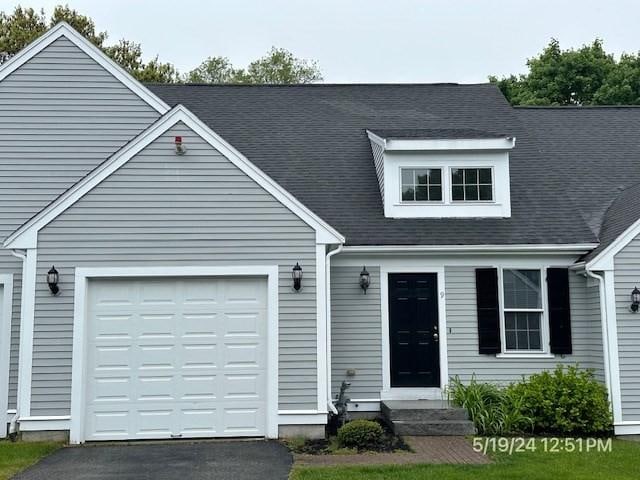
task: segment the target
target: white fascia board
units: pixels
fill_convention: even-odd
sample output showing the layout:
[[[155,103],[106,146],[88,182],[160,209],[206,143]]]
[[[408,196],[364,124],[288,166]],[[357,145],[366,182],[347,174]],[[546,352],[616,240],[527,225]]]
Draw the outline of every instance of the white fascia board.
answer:
[[[340,244],[345,243],[345,238],[301,203],[297,199],[255,166],[244,156],[209,128],[185,107],[179,104],[135,138],[51,203],[7,238],[4,243],[4,248],[21,249],[37,247],[37,232],[52,221],[112,174],[178,122],[182,122],[202,138],[248,176],[256,182],[302,220],[315,230],[317,243]]]
[[[586,269],[596,271],[613,270],[613,260],[616,254],[621,250],[640,234],[640,219],[635,222],[623,232],[610,244],[591,260],[586,265]]]
[[[494,253],[499,252],[512,253],[579,254],[584,254],[597,247],[597,243],[586,243],[582,244],[548,244],[480,245],[383,245],[361,246],[344,246],[342,250],[345,253],[409,253],[422,252],[473,253]]]
[[[54,41],[63,36],[74,44],[149,105],[162,115],[171,109],[167,104],[136,80],[125,70],[94,45],[65,22],[61,22],[26,47],[1,66],[0,71],[0,81],[1,81],[47,47]]]
[[[386,151],[450,151],[461,150],[465,151],[486,150],[509,150],[514,148],[516,140],[515,137],[493,138],[469,139],[435,139],[413,138],[395,138],[385,139],[368,130],[367,131],[369,140],[381,146]]]

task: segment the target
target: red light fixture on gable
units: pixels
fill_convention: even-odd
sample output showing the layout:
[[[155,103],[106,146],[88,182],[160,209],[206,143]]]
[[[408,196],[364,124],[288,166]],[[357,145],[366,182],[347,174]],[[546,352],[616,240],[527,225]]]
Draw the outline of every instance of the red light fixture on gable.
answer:
[[[175,136],[174,142],[175,146],[175,150],[177,155],[184,155],[186,152],[186,148],[183,142],[183,137],[181,136]]]

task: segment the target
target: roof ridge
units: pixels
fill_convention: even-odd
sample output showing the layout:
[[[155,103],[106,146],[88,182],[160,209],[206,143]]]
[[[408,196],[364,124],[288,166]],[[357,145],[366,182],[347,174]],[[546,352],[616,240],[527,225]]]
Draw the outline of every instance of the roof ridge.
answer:
[[[513,109],[550,109],[561,110],[563,109],[572,110],[605,109],[628,108],[640,108],[640,105],[630,104],[623,104],[619,105],[513,105]]]
[[[207,87],[245,87],[249,88],[256,87],[288,88],[297,87],[309,87],[313,88],[330,87],[390,87],[413,86],[429,87],[444,86],[467,87],[489,86],[494,85],[489,82],[473,83],[439,82],[409,82],[405,83],[399,82],[380,83],[370,82],[365,82],[361,83],[355,82],[339,83],[335,82],[331,83],[306,83],[284,84],[276,84],[272,83],[262,84],[226,83],[202,83],[196,82],[174,83],[150,82],[145,82],[145,85],[162,86],[184,86]]]

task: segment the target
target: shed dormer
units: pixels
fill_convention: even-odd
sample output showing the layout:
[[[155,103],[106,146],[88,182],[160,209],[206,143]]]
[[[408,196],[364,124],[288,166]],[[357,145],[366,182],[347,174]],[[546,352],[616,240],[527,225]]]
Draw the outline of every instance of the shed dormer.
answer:
[[[509,152],[515,145],[515,137],[490,133],[472,129],[374,129],[367,132],[371,145],[384,206],[385,217],[394,218],[464,218],[511,217],[510,201]]]

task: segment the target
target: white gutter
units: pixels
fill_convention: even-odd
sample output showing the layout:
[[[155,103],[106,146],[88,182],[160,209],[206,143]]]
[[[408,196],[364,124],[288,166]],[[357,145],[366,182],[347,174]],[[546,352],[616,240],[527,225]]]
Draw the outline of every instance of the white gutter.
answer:
[[[16,408],[15,413],[11,419],[9,429],[9,435],[11,439],[17,432],[17,423],[19,418],[20,408],[20,402],[16,400]],[[23,253],[17,250],[11,250],[11,254],[16,257],[22,260],[23,264],[23,270],[26,260],[26,253]]]
[[[597,247],[598,243],[585,243],[583,244],[525,244],[503,245],[381,245],[345,246],[342,250],[346,253],[392,253],[415,252],[457,252],[461,253],[510,252],[524,252],[533,253],[537,252],[554,253],[554,252],[563,253],[571,252],[578,253],[586,253]]]
[[[612,382],[612,373],[610,370],[609,347],[608,323],[608,318],[606,304],[605,281],[603,276],[595,273],[590,270],[585,269],[585,273],[590,277],[598,280],[599,284],[600,306],[601,322],[603,341],[603,350],[605,373],[605,381],[610,397],[613,397]],[[613,398],[610,399],[613,405]]]
[[[336,249],[329,251],[326,255],[325,266],[326,270],[325,274],[326,286],[326,336],[327,340],[326,345],[327,371],[327,405],[329,409],[333,414],[337,414],[338,412],[333,402],[331,391],[332,387],[331,366],[331,314],[330,273],[330,261],[331,257],[343,251],[344,247],[341,243]]]

